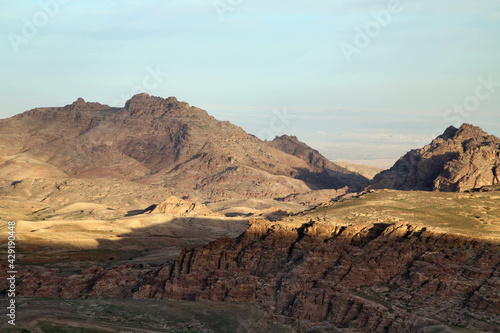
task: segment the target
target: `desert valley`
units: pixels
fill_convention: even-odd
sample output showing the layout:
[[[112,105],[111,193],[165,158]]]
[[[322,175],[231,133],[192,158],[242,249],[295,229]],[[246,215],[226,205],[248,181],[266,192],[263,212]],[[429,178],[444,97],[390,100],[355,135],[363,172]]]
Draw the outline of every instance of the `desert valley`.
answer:
[[[142,93],[132,97],[120,108],[80,99],[66,106],[37,108],[0,121],[0,220],[2,257],[7,258],[10,221],[15,222],[15,280],[16,326],[0,321],[1,332],[395,332],[500,332],[500,139],[473,125],[452,126],[426,145],[405,154],[388,170],[332,162],[291,133],[267,142],[226,121],[217,120],[203,110],[171,97],[164,98]],[[1,297],[6,300],[10,286],[8,260],[1,261]],[[2,306],[4,319],[10,310]]]

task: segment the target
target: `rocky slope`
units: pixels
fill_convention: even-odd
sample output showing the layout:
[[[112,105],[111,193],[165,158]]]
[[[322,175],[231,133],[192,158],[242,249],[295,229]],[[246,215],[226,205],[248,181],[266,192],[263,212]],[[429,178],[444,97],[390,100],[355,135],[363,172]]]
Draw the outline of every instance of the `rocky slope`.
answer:
[[[399,159],[393,167],[376,175],[371,184],[372,188],[384,188],[404,190],[425,190],[456,191],[461,192],[486,185],[494,185],[500,183],[500,139],[493,135],[489,135],[480,128],[464,123],[460,128],[450,127],[440,136],[423,148],[411,151]]]
[[[386,223],[343,225],[307,214],[288,218],[282,222],[256,221],[237,239],[222,238],[201,248],[186,249],[172,264],[154,265],[122,265],[107,269],[96,266],[70,276],[39,267],[23,267],[17,288],[20,296],[75,298],[150,298],[184,300],[204,300],[253,303],[268,311],[313,323],[327,322],[348,332],[426,332],[425,328],[437,325],[456,325],[489,332],[494,332],[500,322],[500,245],[496,242],[434,231],[424,227],[400,222],[393,224]],[[326,209],[319,207],[318,212]]]
[[[330,164],[318,164],[317,159],[305,160],[282,151],[269,145],[228,122],[218,121],[199,108],[193,107],[172,97],[166,99],[140,94],[131,98],[123,108],[114,108],[96,103],[89,103],[80,98],[72,104],[61,108],[40,108],[31,110],[11,118],[0,120],[0,171],[13,182],[28,178],[77,178],[82,179],[107,177],[132,181],[143,184],[161,184],[182,196],[196,193],[205,197],[223,198],[236,196],[257,197],[281,197],[289,194],[306,192],[312,189],[351,186],[359,185],[357,178],[347,171]],[[340,170],[333,172],[328,171],[335,168]]]
[[[291,155],[295,156],[320,169],[323,170],[321,174],[314,174],[308,173],[303,175],[304,180],[316,183],[321,183],[321,178],[325,178],[327,182],[322,184],[322,189],[333,188],[337,189],[346,186],[359,189],[368,183],[368,179],[358,173],[349,170],[330,161],[323,156],[316,150],[310,147],[304,143],[298,140],[297,136],[282,135],[267,143],[271,146]],[[324,177],[328,175],[332,177]]]

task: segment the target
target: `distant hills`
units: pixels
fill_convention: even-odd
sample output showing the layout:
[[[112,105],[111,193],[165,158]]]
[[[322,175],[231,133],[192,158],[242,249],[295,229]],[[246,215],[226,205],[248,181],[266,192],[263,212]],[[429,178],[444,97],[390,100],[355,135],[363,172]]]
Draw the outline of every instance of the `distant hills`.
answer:
[[[366,164],[362,164],[349,162],[345,161],[333,161],[333,163],[347,169],[351,171],[362,175],[368,179],[371,180],[379,173],[385,169],[378,167],[370,165],[369,166],[369,161],[366,161]]]
[[[218,121],[204,110],[191,106],[172,97],[166,98],[154,97],[144,93],[133,96],[123,108],[113,108],[103,104],[86,102],[80,98],[73,103],[62,107],[37,108],[7,119],[0,120],[0,170],[5,178],[15,182],[27,178],[73,178],[84,179],[109,178],[126,180],[148,185],[161,185],[180,194],[194,194],[205,197],[222,198],[237,196],[261,198],[283,197],[290,194],[308,192],[312,190],[349,187],[355,190],[361,189],[369,182],[366,178],[330,162],[315,150],[293,137],[280,137],[271,142],[263,141],[228,122]]]

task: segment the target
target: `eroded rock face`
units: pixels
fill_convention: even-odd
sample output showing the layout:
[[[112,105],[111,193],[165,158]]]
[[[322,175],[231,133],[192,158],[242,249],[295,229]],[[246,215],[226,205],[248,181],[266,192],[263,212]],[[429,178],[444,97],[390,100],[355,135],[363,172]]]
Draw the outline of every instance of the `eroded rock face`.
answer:
[[[450,127],[440,136],[423,148],[411,151],[399,159],[391,169],[382,172],[375,177],[371,184],[372,188],[384,188],[404,190],[417,190],[462,191],[487,185],[494,185],[500,183],[500,139],[492,135],[489,135],[478,127],[467,124],[463,124],[459,129]]]
[[[19,295],[44,297],[149,298],[188,300],[205,300],[254,303],[265,309],[301,320],[316,322],[328,321],[338,327],[365,332],[423,332],[423,327],[439,323],[453,324],[480,330],[493,331],[500,319],[500,245],[484,240],[434,232],[423,227],[402,223],[343,226],[321,221],[295,222],[292,217],[283,222],[254,221],[246,232],[236,239],[222,238],[203,247],[183,251],[174,263],[154,267],[120,266],[107,270],[97,267],[89,268],[81,274],[67,277],[36,267],[20,273],[20,282],[17,288]]]

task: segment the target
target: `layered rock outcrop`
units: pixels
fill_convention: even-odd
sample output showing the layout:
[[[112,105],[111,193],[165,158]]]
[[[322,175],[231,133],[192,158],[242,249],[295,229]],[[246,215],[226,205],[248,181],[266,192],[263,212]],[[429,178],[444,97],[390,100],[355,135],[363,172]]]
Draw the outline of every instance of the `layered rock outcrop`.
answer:
[[[371,188],[384,188],[404,190],[421,190],[456,191],[460,192],[487,185],[494,185],[500,183],[500,139],[493,135],[489,135],[478,127],[467,124],[463,124],[460,128],[450,127],[440,136],[423,148],[411,151],[399,159],[393,167],[376,175],[371,184]]]
[[[154,206],[153,213],[162,213],[171,214],[177,216],[206,216],[215,215],[210,209],[203,204],[199,202],[193,202],[175,197],[176,196],[171,196],[159,204]]]
[[[98,267],[90,268],[78,275],[66,276],[35,267],[21,273],[17,291],[23,296],[77,298],[81,297],[108,298],[152,298],[186,300],[209,300],[229,302],[247,302],[257,304],[266,310],[315,323],[327,321],[340,328],[366,332],[424,332],[424,328],[436,324],[450,324],[493,332],[500,320],[500,245],[491,241],[435,232],[423,227],[404,223],[343,226],[319,220],[309,220],[306,224],[291,217],[282,222],[255,220],[247,231],[236,239],[222,238],[204,247],[184,250],[173,264],[140,267],[135,265],[118,266],[108,270]]]

